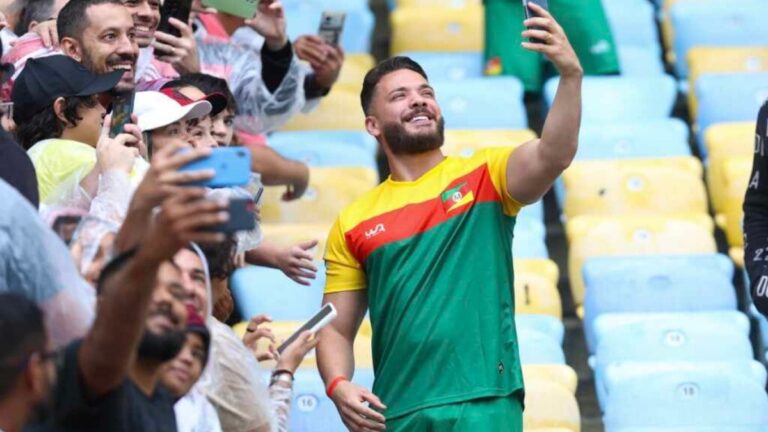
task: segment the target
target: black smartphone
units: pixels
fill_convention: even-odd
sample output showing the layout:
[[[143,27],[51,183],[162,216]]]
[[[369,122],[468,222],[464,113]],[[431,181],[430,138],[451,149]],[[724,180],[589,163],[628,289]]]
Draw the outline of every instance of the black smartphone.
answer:
[[[320,25],[318,33],[319,37],[324,40],[328,45],[337,46],[341,43],[341,36],[343,29],[346,14],[342,12],[329,12],[327,11],[322,13]]]
[[[124,125],[131,122],[131,116],[133,112],[135,89],[128,92],[122,92],[115,95],[112,102],[111,121],[109,134],[110,138],[113,138],[119,134],[124,132]]]
[[[210,227],[206,231],[229,233],[234,233],[238,231],[247,231],[255,229],[255,201],[251,198],[232,198],[229,202],[228,210],[229,216],[229,220],[225,223]]]
[[[548,4],[547,0],[522,0],[524,8],[525,14],[525,19],[533,18],[538,16],[534,11],[530,9],[529,4],[533,3],[548,11]],[[541,44],[546,43],[542,40],[537,38],[529,38],[529,42]],[[532,29],[541,30],[542,28],[534,26]]]
[[[192,0],[165,0],[160,10],[161,16],[157,30],[170,34],[177,37],[181,36],[180,31],[169,23],[169,18],[173,17],[184,23],[188,23],[191,9]]]

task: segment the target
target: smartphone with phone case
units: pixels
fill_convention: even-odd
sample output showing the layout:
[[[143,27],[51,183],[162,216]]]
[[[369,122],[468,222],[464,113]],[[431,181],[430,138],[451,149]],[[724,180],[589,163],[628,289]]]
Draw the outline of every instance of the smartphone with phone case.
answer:
[[[115,95],[112,101],[111,122],[110,124],[109,137],[113,138],[119,134],[124,132],[124,126],[131,122],[131,116],[133,112],[135,89],[128,92],[122,92]]]
[[[251,153],[249,149],[244,147],[220,147],[213,148],[211,153],[206,157],[193,161],[179,169],[179,171],[195,171],[209,169],[214,170],[214,177],[204,181],[188,183],[191,186],[201,186],[213,188],[217,188],[235,186],[243,186],[247,184],[251,176]]]
[[[548,11],[548,0],[522,0],[524,8],[525,14],[525,19],[529,19],[531,18],[538,17],[533,10],[530,9],[529,4],[533,3]],[[542,44],[546,42],[538,38],[529,38],[530,43],[535,43]],[[540,27],[535,26],[530,29],[541,30],[543,29]]]
[[[230,198],[228,209],[229,220],[225,223],[210,227],[208,231],[228,233],[232,233],[240,231],[249,231],[255,229],[255,203],[252,198],[247,197],[243,198]]]
[[[170,24],[169,19],[172,17],[177,19],[184,23],[188,23],[191,10],[192,0],[165,0],[160,8],[161,18],[157,30],[178,37],[182,36],[177,28]]]
[[[341,35],[343,30],[346,14],[343,12],[334,12],[324,11],[322,14],[318,34],[320,38],[324,40],[328,45],[337,46],[341,43]]]
[[[282,354],[284,350],[300,336],[303,332],[308,330],[314,333],[316,333],[336,318],[337,312],[333,304],[327,303],[319,311],[297,330],[277,348],[278,353]]]

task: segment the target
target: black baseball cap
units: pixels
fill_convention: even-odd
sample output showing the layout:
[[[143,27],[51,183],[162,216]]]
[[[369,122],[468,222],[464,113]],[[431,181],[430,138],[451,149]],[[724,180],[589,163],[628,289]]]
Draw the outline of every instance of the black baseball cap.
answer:
[[[15,81],[11,95],[14,106],[13,118],[16,123],[28,121],[35,115],[51,105],[59,97],[88,96],[97,94],[111,90],[117,85],[125,71],[118,70],[105,74],[95,74],[73,59],[62,54],[34,59],[28,60],[24,68]]]

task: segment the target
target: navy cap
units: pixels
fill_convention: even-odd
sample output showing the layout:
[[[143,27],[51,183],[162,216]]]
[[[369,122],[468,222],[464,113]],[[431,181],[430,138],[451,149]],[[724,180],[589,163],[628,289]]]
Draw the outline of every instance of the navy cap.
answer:
[[[16,123],[26,122],[44,109],[52,105],[55,100],[60,97],[85,96],[95,95],[113,89],[119,82],[125,71],[118,70],[105,74],[95,74],[73,59],[63,55],[51,56],[28,60],[24,68],[15,81],[11,96],[14,106],[13,118]]]

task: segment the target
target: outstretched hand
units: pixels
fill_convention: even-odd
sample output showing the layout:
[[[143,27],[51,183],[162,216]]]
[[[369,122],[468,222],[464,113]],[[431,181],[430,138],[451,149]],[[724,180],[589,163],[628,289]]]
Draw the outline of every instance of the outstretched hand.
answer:
[[[528,28],[521,33],[524,38],[535,38],[541,42],[522,42],[522,46],[527,50],[543,53],[555,66],[563,77],[574,76],[581,76],[583,71],[578,58],[562,28],[548,11],[533,2],[527,4],[537,16],[525,20],[524,25]]]

